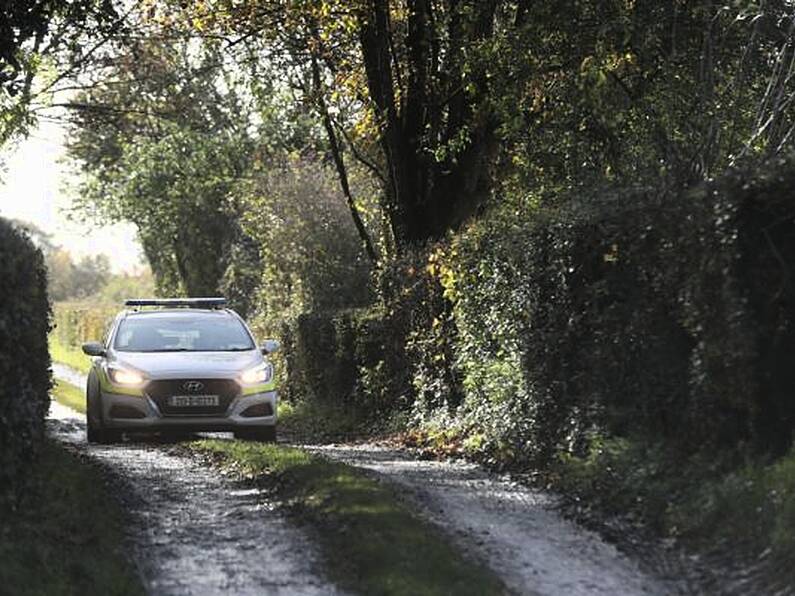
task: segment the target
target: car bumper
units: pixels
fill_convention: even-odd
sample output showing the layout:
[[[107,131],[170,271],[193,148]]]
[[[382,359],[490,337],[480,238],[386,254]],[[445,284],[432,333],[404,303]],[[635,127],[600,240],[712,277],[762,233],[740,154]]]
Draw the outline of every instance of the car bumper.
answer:
[[[234,398],[223,415],[164,415],[153,400],[147,396],[131,396],[105,392],[100,393],[103,412],[103,423],[106,428],[133,431],[183,430],[190,431],[230,431],[271,426],[276,426],[278,395],[276,391],[252,394]],[[255,405],[270,405],[271,416],[244,416],[243,412]]]

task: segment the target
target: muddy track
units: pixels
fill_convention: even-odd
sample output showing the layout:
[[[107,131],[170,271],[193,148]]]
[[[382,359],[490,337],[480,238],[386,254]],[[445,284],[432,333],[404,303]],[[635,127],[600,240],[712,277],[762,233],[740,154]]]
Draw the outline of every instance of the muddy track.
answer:
[[[167,446],[153,442],[129,442],[107,446],[88,446],[85,441],[84,417],[54,402],[51,408],[49,429],[52,436],[73,446],[108,470],[123,506],[129,515],[129,536],[133,558],[148,593],[159,595],[219,594],[252,595],[324,595],[341,593],[324,580],[314,546],[304,534],[292,524],[266,494],[227,479],[190,457],[173,453]]]

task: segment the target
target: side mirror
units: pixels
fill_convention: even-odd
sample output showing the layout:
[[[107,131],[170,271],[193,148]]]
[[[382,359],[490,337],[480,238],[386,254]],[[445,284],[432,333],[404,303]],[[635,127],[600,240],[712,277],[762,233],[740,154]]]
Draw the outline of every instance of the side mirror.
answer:
[[[89,356],[102,357],[106,356],[107,353],[103,345],[99,342],[87,342],[82,345],[82,350],[85,354]]]
[[[267,355],[268,354],[278,351],[280,347],[279,341],[271,339],[264,341],[260,348],[263,354]]]

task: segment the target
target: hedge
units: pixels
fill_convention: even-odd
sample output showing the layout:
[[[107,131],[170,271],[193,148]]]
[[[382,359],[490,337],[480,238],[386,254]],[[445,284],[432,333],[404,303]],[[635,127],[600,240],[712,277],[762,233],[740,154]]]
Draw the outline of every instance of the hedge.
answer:
[[[409,408],[418,423],[459,431],[471,449],[504,464],[546,465],[562,452],[582,453],[594,434],[640,437],[685,452],[715,449],[781,455],[791,446],[795,416],[795,368],[790,363],[795,346],[795,158],[782,158],[755,172],[736,172],[686,192],[665,193],[647,189],[604,189],[560,198],[556,206],[518,215],[514,209],[495,209],[451,239],[407,255],[387,268],[380,279],[384,306],[371,311],[305,316],[284,326],[289,383],[296,398],[333,400],[371,410],[377,414]]]
[[[319,406],[337,408],[356,419],[364,420],[378,417],[410,404],[410,391],[408,387],[408,370],[403,364],[402,334],[395,333],[396,323],[379,309],[354,309],[335,313],[308,313],[281,324],[281,362],[284,368],[283,396],[289,400],[303,400]]]
[[[0,304],[0,410],[0,510],[14,505],[23,494],[31,462],[36,458],[43,438],[45,417],[49,407],[50,362],[46,337],[50,328],[50,311],[47,294],[45,267],[41,253],[25,235],[5,220],[0,219]]]

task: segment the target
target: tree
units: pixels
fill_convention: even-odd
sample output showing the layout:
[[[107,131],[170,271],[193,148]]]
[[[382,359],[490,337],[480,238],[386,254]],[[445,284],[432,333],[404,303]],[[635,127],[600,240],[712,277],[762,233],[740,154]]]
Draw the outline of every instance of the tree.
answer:
[[[366,74],[370,105],[374,111],[385,164],[385,205],[398,245],[416,244],[440,236],[472,215],[488,196],[490,189],[490,164],[495,155],[494,136],[496,124],[489,102],[489,67],[482,59],[495,33],[498,2],[494,0],[480,1],[452,0],[435,3],[424,0],[407,0],[399,21],[387,2],[365,0],[356,12],[361,56]]]
[[[62,301],[74,297],[75,293],[74,274],[75,267],[70,254],[66,250],[59,249],[54,252],[47,258],[46,262],[48,282],[48,292],[51,300],[56,301]]]
[[[105,255],[85,256],[75,263],[70,252],[62,248],[56,248],[44,256],[47,270],[49,297],[54,301],[61,301],[73,299],[82,299],[94,295],[102,289],[111,277],[110,264],[109,258]]]
[[[115,35],[122,28],[123,20],[116,11],[113,0],[3,0],[0,6],[0,146],[16,134],[23,133],[35,118],[30,109],[36,93],[51,91],[54,84],[87,66],[98,48]],[[33,85],[35,77],[43,63],[56,73],[45,89],[34,92]]]
[[[102,76],[113,77],[114,84],[93,86],[72,102],[79,115],[67,151],[85,174],[76,208],[86,216],[136,223],[144,250],[155,276],[159,291],[168,294],[209,295],[217,292],[232,253],[232,244],[241,237],[234,202],[229,200],[233,187],[247,169],[254,152],[246,128],[246,116],[231,84],[218,64],[220,57],[212,46],[201,47],[198,57],[191,52],[187,42],[166,45],[134,39],[129,47],[121,47],[112,68]]]
[[[85,298],[94,295],[102,289],[111,277],[110,264],[109,258],[105,255],[96,255],[92,256],[84,256],[80,260],[74,267],[72,274],[72,281],[73,291],[70,297],[81,298]]]
[[[151,297],[154,293],[154,284],[151,272],[148,268],[134,274],[124,273],[111,276],[93,299],[98,300],[110,304],[117,305],[122,304],[125,299],[132,298],[142,298]]]
[[[341,196],[333,167],[320,165],[316,160],[292,157],[279,165],[273,164],[269,170],[251,181],[244,200],[243,228],[259,244],[262,262],[258,299],[260,310],[267,318],[283,318],[306,312],[326,311],[368,304],[373,300],[370,285],[370,262],[361,244],[344,200]]]
[[[284,77],[293,77],[324,125],[343,189],[345,185],[345,152],[366,164],[383,185],[383,205],[397,247],[420,243],[456,228],[492,197],[552,192],[563,187],[611,183],[645,183],[661,179],[662,185],[687,185],[720,172],[742,155],[779,151],[791,138],[795,79],[788,74],[794,51],[792,5],[784,1],[719,3],[709,0],[691,2],[642,0],[635,2],[589,0],[570,3],[534,3],[523,0],[356,0],[314,0],[300,3],[258,2],[219,2],[210,12],[203,3],[182,3],[195,23],[223,32],[265,39],[278,60],[287,61]]]
[[[59,248],[52,242],[52,235],[44,231],[36,225],[31,222],[11,218],[10,223],[16,228],[24,231],[38,249],[42,251],[45,259]]]
[[[496,35],[509,37],[523,19],[526,9],[511,2],[462,0],[386,2],[374,0],[351,2],[319,0],[298,4],[230,5],[228,18],[215,19],[225,27],[237,27],[238,31],[258,32],[292,56],[292,68],[310,72],[312,84],[303,86],[304,93],[316,108],[324,126],[343,190],[346,176],[342,155],[345,146],[383,182],[382,206],[390,224],[392,238],[399,249],[437,237],[465,221],[489,197],[491,186],[490,167],[497,154],[494,135],[497,125],[490,102],[490,50]],[[355,139],[366,139],[371,134],[380,150],[375,156],[356,147]],[[272,27],[277,18],[282,26]],[[353,109],[355,117],[345,118]],[[352,208],[354,223],[358,216]]]
[[[792,46],[792,7],[779,1],[720,3],[704,0],[686,3],[646,0],[635,2],[532,3],[515,43],[503,45],[500,61],[504,66],[494,84],[504,91],[494,99],[500,125],[500,194],[553,196],[562,188],[591,188],[595,185],[658,185],[664,188],[685,187],[721,173],[743,154],[760,156],[779,149],[793,115],[792,102],[795,81],[782,74]],[[756,122],[767,122],[773,102],[780,107],[778,124],[767,127],[767,132],[780,131],[779,141],[755,135]]]

